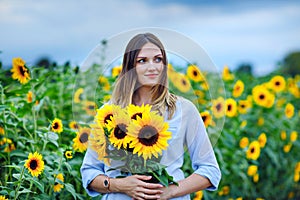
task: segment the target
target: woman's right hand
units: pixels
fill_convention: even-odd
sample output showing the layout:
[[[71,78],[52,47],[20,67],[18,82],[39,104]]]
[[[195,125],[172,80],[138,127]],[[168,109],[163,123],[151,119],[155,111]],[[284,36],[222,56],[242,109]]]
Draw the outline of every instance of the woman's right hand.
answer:
[[[161,184],[148,183],[144,181],[151,180],[151,176],[139,175],[133,175],[123,178],[111,179],[111,188],[112,192],[116,191],[127,194],[129,196],[136,200],[153,199],[158,199],[162,193],[162,190],[159,189],[163,187]]]

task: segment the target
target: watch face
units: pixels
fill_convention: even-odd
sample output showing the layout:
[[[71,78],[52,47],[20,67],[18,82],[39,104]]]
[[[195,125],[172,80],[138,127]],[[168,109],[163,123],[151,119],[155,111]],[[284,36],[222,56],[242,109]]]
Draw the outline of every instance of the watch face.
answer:
[[[104,182],[104,186],[107,187],[108,187],[109,183],[107,179],[105,179]]]

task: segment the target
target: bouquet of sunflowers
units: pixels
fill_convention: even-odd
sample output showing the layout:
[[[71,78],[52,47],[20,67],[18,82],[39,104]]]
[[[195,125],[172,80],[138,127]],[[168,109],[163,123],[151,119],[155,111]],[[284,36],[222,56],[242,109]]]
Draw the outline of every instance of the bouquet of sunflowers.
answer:
[[[135,174],[143,174],[152,176],[151,182],[160,183],[167,187],[170,183],[177,184],[167,172],[164,165],[160,164],[162,150],[165,150],[168,146],[168,141],[171,137],[172,133],[168,131],[169,125],[157,112],[151,110],[151,105],[144,105],[140,106],[130,105],[125,108],[115,105],[107,104],[98,109],[94,121],[96,122],[90,125],[92,128],[90,142],[91,148],[98,153],[98,159],[103,161],[106,165],[110,165],[112,160],[117,161],[121,164],[117,166],[113,166],[111,170],[121,170],[122,175]]]

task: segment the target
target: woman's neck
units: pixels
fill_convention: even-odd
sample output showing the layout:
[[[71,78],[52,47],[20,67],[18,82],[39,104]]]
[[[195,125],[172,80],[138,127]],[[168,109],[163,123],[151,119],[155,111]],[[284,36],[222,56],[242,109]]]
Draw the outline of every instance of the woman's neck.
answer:
[[[152,102],[152,100],[151,87],[140,87],[135,93],[133,97],[133,103],[136,105],[141,106],[142,104],[146,105],[147,104],[151,104]]]

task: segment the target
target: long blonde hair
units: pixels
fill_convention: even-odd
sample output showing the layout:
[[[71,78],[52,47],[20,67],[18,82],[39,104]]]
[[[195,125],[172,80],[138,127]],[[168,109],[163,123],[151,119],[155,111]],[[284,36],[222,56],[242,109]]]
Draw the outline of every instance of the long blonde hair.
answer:
[[[176,101],[177,97],[169,92],[168,87],[167,66],[168,64],[165,51],[163,45],[159,39],[154,35],[150,33],[145,33],[143,34],[139,34],[135,36],[131,39],[127,45],[123,58],[122,69],[120,74],[116,81],[113,92],[112,91],[111,103],[119,105],[122,107],[125,107],[132,103],[133,96],[138,88],[138,83],[137,76],[135,68],[136,64],[136,59],[142,47],[147,43],[151,43],[155,45],[160,49],[162,54],[163,70],[161,77],[160,83],[155,85],[151,88],[152,100],[152,106],[153,110],[158,110],[162,116],[167,108],[168,112],[168,118],[170,119],[173,115],[175,111],[176,107]]]

